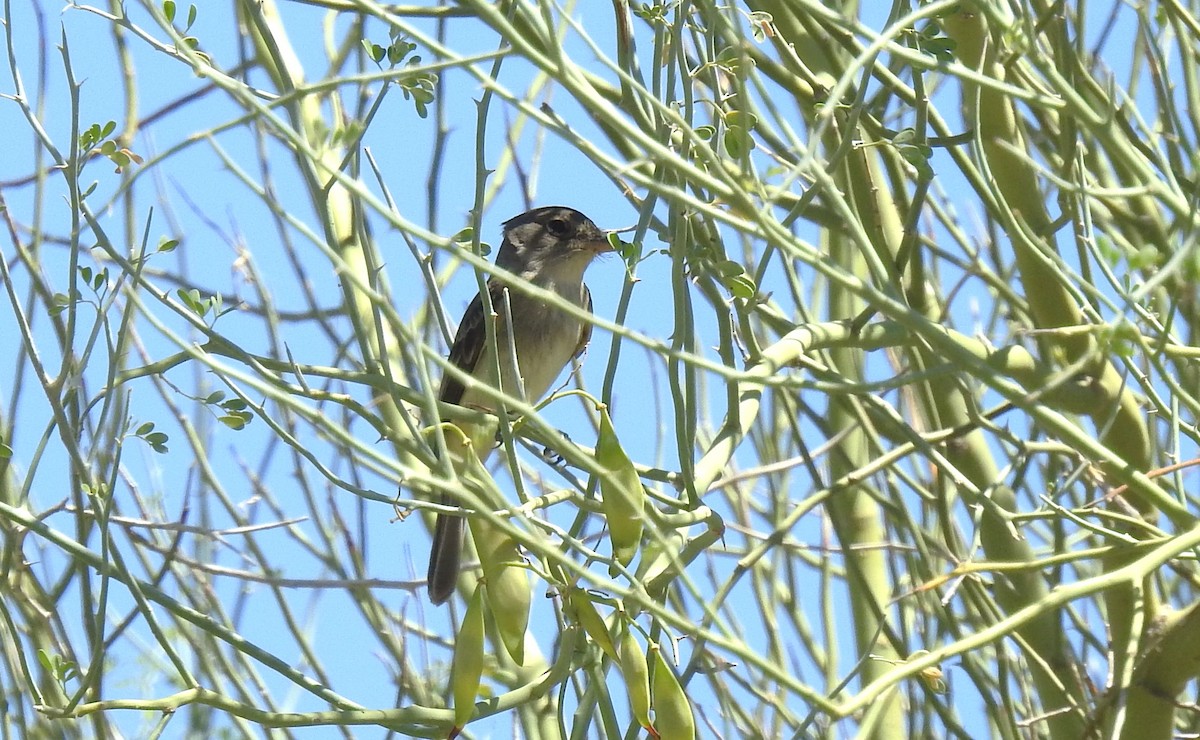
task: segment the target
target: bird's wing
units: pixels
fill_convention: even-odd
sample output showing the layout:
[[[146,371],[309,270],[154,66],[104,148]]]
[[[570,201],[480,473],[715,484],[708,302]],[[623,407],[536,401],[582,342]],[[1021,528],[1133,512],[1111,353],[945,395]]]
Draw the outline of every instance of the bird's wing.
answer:
[[[575,352],[574,357],[578,357],[583,353],[590,341],[593,327],[590,322],[582,321],[579,342]],[[583,287],[583,306],[587,313],[591,315],[593,305],[590,291],[585,284]]]
[[[477,294],[469,305],[458,328],[448,356],[448,362],[469,375],[473,373],[487,343],[482,297]],[[444,372],[439,393],[439,400],[457,405],[461,402],[465,389],[463,384],[449,373]],[[488,281],[488,290],[493,306],[499,301],[502,288],[497,282]]]

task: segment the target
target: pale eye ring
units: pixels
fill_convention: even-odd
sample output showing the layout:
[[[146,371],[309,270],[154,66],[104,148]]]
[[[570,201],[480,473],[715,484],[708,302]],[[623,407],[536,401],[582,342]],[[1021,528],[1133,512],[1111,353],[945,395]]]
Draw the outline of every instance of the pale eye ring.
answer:
[[[559,237],[567,236],[570,230],[570,227],[566,219],[556,218],[551,220],[547,224],[547,229],[552,236]]]

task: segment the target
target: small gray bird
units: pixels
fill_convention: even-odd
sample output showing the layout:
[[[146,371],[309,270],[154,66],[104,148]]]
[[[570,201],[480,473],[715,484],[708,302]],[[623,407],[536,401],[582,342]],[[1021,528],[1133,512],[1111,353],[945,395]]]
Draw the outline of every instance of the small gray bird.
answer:
[[[497,364],[487,339],[482,299],[477,295],[465,311],[447,360],[486,385],[517,397],[524,389],[524,399],[533,404],[545,395],[564,367],[587,346],[592,326],[516,289],[507,290],[513,325],[506,324],[504,284],[498,276],[489,278],[487,288],[496,315],[496,345],[500,352],[500,378],[495,377]],[[566,301],[590,312],[592,303],[589,291],[583,281],[584,272],[596,255],[612,250],[606,234],[581,212],[565,207],[545,207],[532,210],[503,223],[503,240],[496,258],[496,265],[541,288],[554,291]],[[465,522],[460,516],[437,515],[427,577],[430,600],[435,604],[444,603],[454,592],[459,573]],[[495,401],[468,389],[448,374],[443,377],[439,394],[440,401],[477,409],[494,410]],[[521,382],[513,376],[509,347],[515,347]],[[490,451],[479,450],[481,459]]]

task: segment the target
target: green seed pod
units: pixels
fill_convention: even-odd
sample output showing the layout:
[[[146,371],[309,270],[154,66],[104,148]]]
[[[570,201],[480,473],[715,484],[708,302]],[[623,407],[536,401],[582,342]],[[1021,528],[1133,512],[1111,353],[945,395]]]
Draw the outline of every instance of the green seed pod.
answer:
[[[618,663],[626,684],[626,690],[630,700],[632,713],[639,725],[650,730],[652,726],[649,718],[650,698],[648,667],[646,656],[637,640],[632,627],[627,623],[623,623],[620,628],[620,634],[617,647]]]
[[[688,699],[672,669],[668,664],[659,645],[653,643],[649,648],[654,657],[655,663],[652,684],[653,705],[655,716],[654,725],[661,740],[694,740],[696,733],[694,718]]]
[[[527,570],[516,540],[483,519],[471,519],[469,524],[487,586],[487,602],[499,635],[509,655],[516,664],[523,665],[525,641],[532,599],[532,589]]]
[[[601,476],[600,483],[604,511],[615,558],[623,565],[628,565],[634,558],[642,537],[645,500],[645,493],[635,467],[618,440],[606,407],[600,404],[600,430],[595,454],[597,463],[605,469],[605,474]]]
[[[455,728],[451,736],[457,735],[473,715],[484,664],[484,635],[483,588],[478,584],[467,606],[457,637],[451,668],[451,691],[454,710]]]
[[[586,591],[579,588],[571,587],[565,591],[565,606],[568,618],[578,624],[595,644],[614,662],[619,663],[618,655],[607,626],[596,610]]]

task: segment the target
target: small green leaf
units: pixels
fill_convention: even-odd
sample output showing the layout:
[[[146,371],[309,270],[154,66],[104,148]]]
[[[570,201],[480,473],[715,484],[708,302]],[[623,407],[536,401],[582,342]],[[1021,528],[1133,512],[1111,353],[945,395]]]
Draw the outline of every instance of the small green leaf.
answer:
[[[731,291],[735,297],[747,300],[753,299],[757,293],[757,288],[755,283],[747,276],[741,275],[731,279],[726,285]]]
[[[725,149],[728,155],[735,159],[739,158],[745,153],[746,149],[743,145],[743,135],[740,129],[730,128],[726,133],[723,139]]]
[[[218,417],[218,421],[232,430],[237,431],[244,429],[247,424],[246,420],[243,416],[237,415],[226,415]]]
[[[757,124],[757,116],[752,113],[741,110],[732,110],[726,116],[726,121],[730,127],[738,127],[749,130],[754,128]]]
[[[666,14],[668,9],[665,3],[657,3],[651,4],[643,1],[638,8],[633,9],[634,15],[642,19],[652,25],[662,25],[666,23]]]
[[[923,178],[928,179],[933,177],[934,173],[928,160],[932,153],[932,149],[926,146],[908,145],[902,145],[897,148],[901,156],[918,170],[918,174]]]
[[[50,316],[56,316],[60,314],[73,303],[72,299],[67,295],[62,293],[55,293],[52,299],[52,305],[49,310]]]
[[[1159,252],[1154,246],[1146,245],[1131,254],[1129,258],[1129,266],[1135,270],[1142,270],[1155,265],[1159,259]]]
[[[209,300],[203,299],[197,289],[184,290],[179,288],[177,295],[181,301],[186,307],[194,313],[200,316],[204,316],[208,311],[211,304]]]
[[[921,50],[926,53],[936,58],[939,62],[948,63],[955,60],[956,42],[948,38],[934,38],[924,40],[921,44]]]
[[[903,146],[898,149],[902,157],[911,164],[915,165],[924,160],[924,158],[916,147],[908,146]]]
[[[164,0],[163,7],[163,13],[169,23],[173,23],[175,18],[176,10],[176,3],[172,0]]]
[[[363,44],[369,57],[377,64],[381,62],[386,55],[386,49],[380,45],[363,40]]]
[[[165,433],[159,432],[155,432],[145,436],[143,439],[150,445],[153,450],[159,453],[165,453],[169,451],[165,444],[169,438]]]
[[[718,263],[715,267],[717,273],[722,279],[731,278],[745,273],[743,266],[739,263],[731,260],[725,260]]]
[[[397,39],[387,48],[387,54],[389,62],[394,66],[399,65],[410,53],[416,49],[416,44],[402,39]]]
[[[614,247],[622,259],[629,265],[635,265],[641,258],[643,247],[642,242],[623,242],[614,233],[609,236],[610,245],[615,241],[619,246]]]

